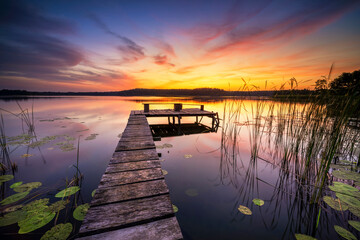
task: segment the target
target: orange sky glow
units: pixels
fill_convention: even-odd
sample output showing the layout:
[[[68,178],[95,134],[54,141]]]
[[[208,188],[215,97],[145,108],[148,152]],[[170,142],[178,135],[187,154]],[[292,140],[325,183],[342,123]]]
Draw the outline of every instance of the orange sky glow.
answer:
[[[269,90],[278,89],[284,84],[285,90],[291,86],[287,83],[290,78],[296,78],[299,89],[312,89],[316,80],[328,74],[333,63],[332,79],[343,72],[351,72],[360,68],[360,31],[357,24],[360,20],[359,2],[350,0],[327,3],[286,3],[279,1],[261,1],[257,4],[245,1],[215,1],[205,5],[201,0],[194,3],[166,3],[162,1],[155,1],[152,5],[143,0],[141,4],[132,4],[125,1],[110,1],[102,6],[93,3],[87,4],[73,3],[70,8],[69,2],[52,3],[47,1],[22,2],[16,3],[9,1],[4,8],[8,15],[1,20],[3,37],[0,41],[0,48],[3,55],[0,59],[0,88],[33,90],[38,91],[115,91],[136,88],[153,88],[162,89],[207,87],[236,90],[243,90],[245,82],[250,90]],[[28,13],[20,16],[24,11]]]

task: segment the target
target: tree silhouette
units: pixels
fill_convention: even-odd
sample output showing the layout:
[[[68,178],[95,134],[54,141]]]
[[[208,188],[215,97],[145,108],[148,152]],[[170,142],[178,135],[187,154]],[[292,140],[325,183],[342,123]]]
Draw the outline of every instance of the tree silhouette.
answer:
[[[330,90],[335,91],[335,92],[340,94],[351,93],[360,93],[360,70],[357,70],[351,73],[343,73],[338,77],[333,80],[330,84]]]

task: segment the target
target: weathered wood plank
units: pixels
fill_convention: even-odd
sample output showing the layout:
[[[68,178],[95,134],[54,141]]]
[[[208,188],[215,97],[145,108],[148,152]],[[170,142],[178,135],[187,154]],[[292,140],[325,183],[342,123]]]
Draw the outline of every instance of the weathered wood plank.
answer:
[[[151,169],[148,169],[133,171],[122,172],[105,174],[103,175],[98,187],[99,188],[105,188],[120,185],[139,182],[160,179],[164,178],[161,168],[155,168]]]
[[[140,198],[148,197],[163,194],[169,193],[167,186],[164,179],[158,180],[129,184],[107,188],[98,188],[91,202],[91,206],[100,205],[123,201]]]
[[[104,205],[92,207],[89,210],[80,228],[79,235],[89,235],[98,232],[103,232],[109,230],[113,230],[117,228],[123,228],[127,226],[130,226],[136,223],[142,223],[173,215],[173,209],[170,201],[169,194],[159,196],[118,203]]]
[[[159,160],[158,155],[155,149],[144,149],[146,150],[126,151],[115,152],[112,157],[110,161],[110,164],[113,164],[127,162],[139,161],[150,160]]]
[[[163,219],[145,224],[135,226],[117,230],[98,234],[86,237],[81,238],[78,240],[95,240],[99,239],[104,240],[125,239],[142,240],[140,239],[153,240],[174,240],[183,239],[177,220],[174,216],[169,218]]]
[[[161,166],[160,161],[158,160],[146,160],[146,161],[126,162],[125,163],[111,164],[108,165],[105,171],[105,173],[112,173],[126,171],[139,170],[151,168],[160,168]]]
[[[151,138],[150,140],[144,141],[119,141],[119,142],[115,150],[115,151],[128,150],[135,150],[144,149],[155,148],[155,145],[153,139]]]

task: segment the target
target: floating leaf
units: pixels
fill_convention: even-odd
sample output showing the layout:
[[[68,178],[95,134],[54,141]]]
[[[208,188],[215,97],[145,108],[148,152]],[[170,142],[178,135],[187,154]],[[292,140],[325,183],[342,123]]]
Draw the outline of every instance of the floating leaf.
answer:
[[[48,211],[41,211],[37,213],[29,215],[23,220],[19,221],[18,224],[20,228],[18,233],[21,234],[23,234],[31,232],[46,225],[47,224],[55,217],[56,213]]]
[[[20,156],[23,158],[27,158],[33,156],[32,154],[24,154]]]
[[[184,157],[187,158],[192,158],[192,155],[190,154],[185,154]]]
[[[39,199],[32,202],[24,206],[23,209],[24,210],[30,214],[38,214],[36,213],[41,212],[47,210],[48,208],[47,204],[49,203],[49,199],[47,198],[42,198],[44,199]]]
[[[22,184],[24,182],[21,181],[19,182],[13,183],[10,187],[10,188],[14,188]]]
[[[168,171],[164,170],[162,170],[163,175],[167,175],[168,173]]]
[[[0,202],[1,205],[6,205],[17,201],[22,199],[28,195],[30,193],[28,192],[19,192],[21,193],[17,193],[10,196],[6,198]]]
[[[40,187],[43,184],[40,182],[32,182],[24,184],[23,184],[16,187],[14,189],[15,192],[29,192],[33,189]]]
[[[66,197],[74,194],[80,190],[80,187],[76,186],[72,186],[74,187],[70,187],[63,190],[56,194],[55,197],[60,198]]]
[[[358,221],[349,220],[348,223],[354,228],[358,231],[360,231],[360,222]]]
[[[14,178],[14,176],[12,175],[1,175],[0,178],[0,183],[8,181]]]
[[[193,188],[189,188],[191,189],[188,189],[185,191],[186,195],[187,195],[191,197],[197,196],[198,194],[198,190]]]
[[[360,193],[358,189],[347,184],[340,182],[334,182],[334,185],[333,186],[329,186],[329,187],[332,191],[341,193],[348,194],[348,192],[358,192]]]
[[[173,209],[174,213],[178,212],[178,207],[176,205],[172,204]]]
[[[351,196],[339,193],[336,193],[336,196],[343,202],[344,202],[350,206],[357,208],[360,208],[360,201],[357,199]]]
[[[59,224],[53,227],[49,230],[42,236],[40,240],[66,240],[71,233],[73,228],[71,223],[68,223],[64,224]]]
[[[5,215],[3,216],[5,217],[0,217],[0,227],[7,226],[11,225],[20,221],[26,217],[26,212],[22,210],[18,210],[18,211],[11,212]]]
[[[49,210],[53,212],[57,212],[65,208],[65,207],[68,202],[69,201],[62,200],[60,200],[54,203],[49,206]]]
[[[348,207],[350,212],[356,216],[360,218],[360,208],[357,208],[355,207],[350,206]]]
[[[81,130],[76,131],[78,132],[82,132],[90,130],[88,129],[85,129]]]
[[[337,178],[342,179],[349,180],[360,181],[360,174],[352,171],[347,171],[342,169],[338,171],[332,171],[332,175]]]
[[[252,215],[252,211],[247,207],[242,205],[239,205],[238,210],[242,213],[246,215]]]
[[[73,215],[74,218],[80,221],[83,221],[88,210],[90,206],[89,204],[82,204],[84,205],[80,205],[74,210]]]
[[[334,228],[337,233],[342,237],[348,240],[357,240],[357,239],[352,233],[345,229],[337,225],[335,225]]]
[[[91,194],[91,195],[93,198],[96,192],[96,189],[94,189]]]
[[[167,148],[171,148],[174,146],[172,144],[166,143],[162,145],[157,145],[156,148],[160,149]]]
[[[317,239],[311,236],[310,236],[303,234],[295,234],[295,236],[296,240],[317,240]]]
[[[85,138],[85,140],[94,140],[95,139],[97,135],[100,135],[98,134],[91,134],[91,135]]]
[[[4,213],[8,213],[13,212],[22,208],[24,206],[21,204],[17,205],[16,205],[5,208],[2,212]]]
[[[335,199],[329,196],[324,196],[323,199],[323,201],[327,203],[330,207],[338,211],[344,211],[348,209],[348,206],[346,204],[342,204],[340,205],[339,199]]]
[[[254,204],[260,206],[264,205],[264,201],[260,199],[255,198],[255,199],[252,200]]]

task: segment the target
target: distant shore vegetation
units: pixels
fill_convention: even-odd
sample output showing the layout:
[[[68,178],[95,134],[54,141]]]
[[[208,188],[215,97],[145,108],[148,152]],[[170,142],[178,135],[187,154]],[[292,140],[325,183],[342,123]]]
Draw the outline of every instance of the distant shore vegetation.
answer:
[[[258,87],[254,85],[249,85],[243,80],[244,84],[241,89],[234,91],[215,88],[178,89],[151,89],[139,88],[121,91],[95,92],[45,92],[21,90],[14,90],[4,89],[0,90],[0,98],[15,96],[126,96],[158,96],[169,97],[190,96],[194,97],[203,96],[221,97],[240,96],[260,96],[280,98],[295,96],[300,98],[302,97],[306,98],[310,96],[315,96],[327,94],[336,95],[355,95],[360,96],[360,70],[357,70],[351,73],[343,73],[338,77],[330,81],[330,73],[328,77],[323,76],[315,82],[314,90],[304,89],[298,89],[296,79],[292,78],[287,82],[281,85],[279,89],[267,90],[258,90]],[[290,89],[284,90],[286,84],[290,85]]]

